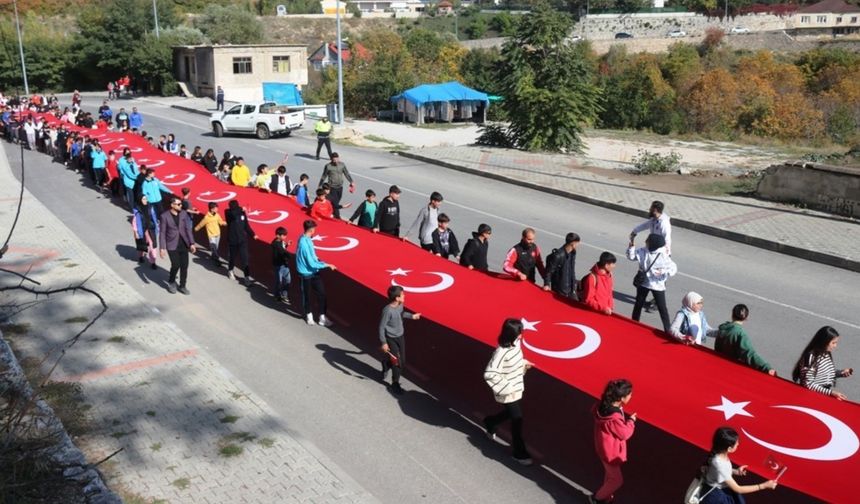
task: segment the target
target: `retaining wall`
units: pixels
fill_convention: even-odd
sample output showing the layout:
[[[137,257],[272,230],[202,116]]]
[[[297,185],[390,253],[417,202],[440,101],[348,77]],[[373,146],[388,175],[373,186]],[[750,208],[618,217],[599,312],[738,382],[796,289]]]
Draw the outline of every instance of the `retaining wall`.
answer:
[[[800,204],[807,207],[847,217],[860,218],[860,168],[838,167],[808,163],[787,163],[768,167],[757,188],[757,195],[762,198],[774,201]]]

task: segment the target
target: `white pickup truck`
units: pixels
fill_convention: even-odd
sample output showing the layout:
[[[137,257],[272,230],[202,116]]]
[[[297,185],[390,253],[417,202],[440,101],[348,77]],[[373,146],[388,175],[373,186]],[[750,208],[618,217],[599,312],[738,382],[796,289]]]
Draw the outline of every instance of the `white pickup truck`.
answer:
[[[273,102],[257,102],[255,103],[243,103],[235,105],[225,111],[212,114],[210,120],[213,132],[216,137],[221,137],[225,134],[254,134],[260,139],[267,139],[275,135],[290,135],[292,131],[302,127],[304,122],[304,111],[290,111],[287,106],[280,106]]]

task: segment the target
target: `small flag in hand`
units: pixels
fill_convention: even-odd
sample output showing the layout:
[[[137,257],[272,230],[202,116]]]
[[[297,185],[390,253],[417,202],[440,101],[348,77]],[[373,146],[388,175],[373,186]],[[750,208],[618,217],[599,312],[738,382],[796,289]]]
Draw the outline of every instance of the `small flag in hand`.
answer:
[[[769,455],[765,461],[765,465],[774,475],[773,479],[778,481],[785,472],[787,470],[787,466],[778,460],[772,455]]]

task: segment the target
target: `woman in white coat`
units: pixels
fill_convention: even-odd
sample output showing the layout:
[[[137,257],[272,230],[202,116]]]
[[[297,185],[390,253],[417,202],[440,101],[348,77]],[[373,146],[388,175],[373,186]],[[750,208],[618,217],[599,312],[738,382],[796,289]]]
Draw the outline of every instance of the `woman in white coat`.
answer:
[[[665,295],[666,288],[665,283],[667,279],[677,273],[677,266],[668,254],[664,236],[653,233],[646,238],[645,247],[636,248],[632,239],[629,243],[627,254],[628,259],[638,262],[641,282],[633,281],[637,288],[636,299],[632,315],[632,320],[639,321],[644,303],[649,292],[654,296],[662,322],[664,331],[670,333],[670,322]]]

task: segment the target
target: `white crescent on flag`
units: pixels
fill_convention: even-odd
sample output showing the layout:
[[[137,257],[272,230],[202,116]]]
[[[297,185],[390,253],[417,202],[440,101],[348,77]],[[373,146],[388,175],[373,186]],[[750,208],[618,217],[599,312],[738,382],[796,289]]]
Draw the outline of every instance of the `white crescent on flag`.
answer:
[[[165,160],[151,160],[147,158],[145,158],[137,160],[139,164],[144,164],[149,168],[153,168],[161,166],[165,164]]]
[[[854,455],[860,448],[860,441],[854,431],[842,421],[828,414],[814,409],[791,405],[776,405],[772,408],[790,409],[806,414],[818,420],[829,429],[831,437],[827,443],[817,448],[805,449],[786,447],[770,443],[752,435],[745,429],[741,429],[746,436],[759,445],[779,453],[805,459],[823,461],[834,461],[846,459]]]
[[[99,143],[103,145],[109,145],[114,143],[126,141],[124,137],[116,138],[111,138],[101,139],[105,137],[102,135],[95,137],[99,139]]]
[[[187,173],[182,175],[172,174],[167,175],[161,178],[162,183],[167,186],[175,186],[184,185],[190,182],[195,179],[195,174]],[[177,177],[179,177],[179,182],[176,181]]]
[[[338,238],[345,240],[347,242],[343,245],[339,246],[323,246],[316,244],[314,246],[317,250],[338,252],[352,249],[356,248],[359,244],[359,240],[353,237],[339,236]],[[328,237],[319,235],[315,235],[311,240],[316,242],[325,240]]]
[[[255,210],[248,213],[248,221],[261,224],[274,224],[282,221],[286,219],[289,215],[288,211],[280,210],[265,210],[263,211],[259,210]],[[274,217],[269,219],[254,218],[261,215],[265,213],[273,213],[278,214]]]
[[[599,333],[591,327],[580,324],[565,322],[555,323],[556,325],[572,327],[581,331],[584,336],[584,340],[578,346],[564,350],[549,350],[537,346],[527,341],[524,336],[522,341],[523,345],[530,350],[538,354],[558,359],[577,359],[585,357],[595,352],[600,346],[601,342],[601,338]],[[537,332],[537,329],[532,328],[531,330]],[[532,327],[538,323],[531,323]]]
[[[437,276],[440,281],[432,285],[419,287],[402,285],[397,283],[393,278],[391,281],[391,285],[402,287],[405,292],[422,294],[439,292],[448,289],[453,285],[455,281],[452,275],[442,272],[423,272],[426,274]],[[391,276],[408,276],[409,270],[404,270],[400,268],[394,270],[388,270]]]
[[[211,191],[206,191],[197,196],[197,201],[208,202],[222,202],[234,199],[237,195],[234,191],[219,191],[215,192]],[[212,195],[224,194],[225,196],[218,198],[207,198]]]

